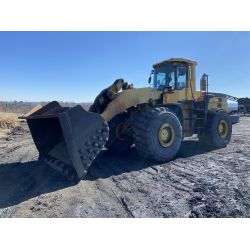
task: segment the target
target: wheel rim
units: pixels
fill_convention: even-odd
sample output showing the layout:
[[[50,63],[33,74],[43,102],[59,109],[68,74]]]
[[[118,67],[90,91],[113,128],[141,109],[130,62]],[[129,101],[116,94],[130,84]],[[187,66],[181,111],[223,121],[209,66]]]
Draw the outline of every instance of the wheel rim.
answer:
[[[171,146],[173,143],[175,139],[175,133],[174,129],[172,125],[168,123],[165,123],[160,127],[158,135],[159,142],[161,146],[166,148]]]
[[[126,129],[126,125],[123,123],[121,123],[117,125],[116,130],[116,138],[117,138],[122,141],[126,139],[126,134],[125,136],[124,132]]]
[[[219,122],[218,131],[221,138],[225,138],[227,136],[228,130],[228,123],[224,120],[222,120]]]

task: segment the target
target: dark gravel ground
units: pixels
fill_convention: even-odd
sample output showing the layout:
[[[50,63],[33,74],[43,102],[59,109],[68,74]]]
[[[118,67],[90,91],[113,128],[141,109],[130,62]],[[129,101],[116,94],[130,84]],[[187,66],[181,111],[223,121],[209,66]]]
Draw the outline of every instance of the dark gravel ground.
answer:
[[[78,184],[73,186],[53,170],[44,165],[36,160],[38,155],[24,121],[20,127],[10,132],[1,131],[0,136],[0,217],[250,217],[250,117],[242,117],[239,124],[234,125],[231,143],[225,148],[217,150],[206,149],[199,144],[195,137],[184,141],[181,150],[176,159],[166,164],[158,165],[140,158],[133,148],[125,155],[113,155],[107,151],[103,151],[91,168],[87,177]]]

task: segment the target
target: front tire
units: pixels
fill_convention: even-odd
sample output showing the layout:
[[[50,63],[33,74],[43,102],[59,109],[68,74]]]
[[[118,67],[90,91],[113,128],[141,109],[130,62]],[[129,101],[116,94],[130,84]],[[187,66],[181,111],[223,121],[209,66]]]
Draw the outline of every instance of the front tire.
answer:
[[[110,127],[109,135],[109,139],[107,143],[106,144],[106,148],[107,148],[112,151],[117,152],[123,152],[129,150],[133,144],[133,138],[127,133],[128,129],[127,122],[129,118],[129,116],[128,112],[123,112],[115,116],[109,123],[109,129]]]
[[[137,151],[142,157],[159,162],[165,162],[170,160],[174,158],[178,152],[181,145],[182,139],[182,127],[178,119],[175,114],[166,110],[166,109],[162,107],[149,110],[150,111],[143,112],[136,117],[133,124],[133,135],[134,139],[135,147]]]

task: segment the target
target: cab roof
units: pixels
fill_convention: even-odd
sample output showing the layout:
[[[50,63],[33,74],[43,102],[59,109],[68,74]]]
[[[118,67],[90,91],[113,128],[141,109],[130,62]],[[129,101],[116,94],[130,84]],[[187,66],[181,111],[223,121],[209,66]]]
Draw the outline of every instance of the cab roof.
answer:
[[[197,62],[195,61],[190,60],[182,58],[170,58],[170,59],[162,61],[153,65],[153,68],[155,68],[155,67],[163,65],[168,63],[175,62],[181,62],[186,63],[190,65],[197,65]]]

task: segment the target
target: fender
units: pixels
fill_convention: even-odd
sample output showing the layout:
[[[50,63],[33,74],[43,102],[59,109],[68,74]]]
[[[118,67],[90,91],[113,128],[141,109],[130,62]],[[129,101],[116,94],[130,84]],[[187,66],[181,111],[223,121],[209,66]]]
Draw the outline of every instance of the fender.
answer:
[[[136,106],[140,104],[149,103],[160,98],[161,92],[154,89],[150,87],[146,88],[144,88],[130,89],[122,91],[117,98],[110,102],[105,110],[101,115],[106,121],[109,121],[118,114],[125,110],[129,109],[131,107]]]

